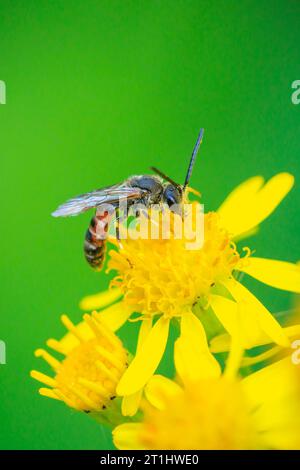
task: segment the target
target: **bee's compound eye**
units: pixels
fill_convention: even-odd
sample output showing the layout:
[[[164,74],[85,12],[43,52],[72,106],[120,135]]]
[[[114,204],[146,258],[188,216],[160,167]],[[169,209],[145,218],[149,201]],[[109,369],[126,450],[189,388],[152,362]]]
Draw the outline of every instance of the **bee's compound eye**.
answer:
[[[178,188],[171,184],[167,184],[164,189],[163,196],[163,202],[167,203],[169,207],[170,207],[176,204],[180,204],[182,199],[182,194],[179,188]]]

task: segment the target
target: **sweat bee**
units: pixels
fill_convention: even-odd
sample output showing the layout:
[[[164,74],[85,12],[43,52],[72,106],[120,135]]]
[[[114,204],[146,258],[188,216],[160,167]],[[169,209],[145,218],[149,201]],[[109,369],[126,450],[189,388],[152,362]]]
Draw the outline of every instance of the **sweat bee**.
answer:
[[[84,253],[87,261],[92,268],[98,271],[102,269],[105,257],[106,240],[111,222],[114,217],[118,220],[118,210],[122,202],[126,200],[126,206],[128,209],[134,204],[142,204],[147,208],[154,204],[166,204],[172,211],[172,207],[178,207],[182,203],[185,191],[189,183],[196,157],[203,138],[204,130],[205,129],[201,128],[191,156],[185,180],[183,185],[176,183],[169,177],[155,167],[149,167],[157,175],[143,175],[131,176],[122,183],[95,190],[78,196],[71,199],[57,208],[51,215],[55,217],[62,217],[75,216],[92,208],[96,208],[95,214],[91,220],[90,224],[85,236],[84,247]],[[101,210],[101,206],[109,204],[115,209],[114,214]]]

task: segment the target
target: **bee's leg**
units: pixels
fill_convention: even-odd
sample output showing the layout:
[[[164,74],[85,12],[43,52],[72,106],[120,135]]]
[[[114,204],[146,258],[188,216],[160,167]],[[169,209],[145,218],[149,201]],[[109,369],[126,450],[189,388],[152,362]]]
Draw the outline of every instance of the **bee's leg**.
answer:
[[[115,212],[116,217],[115,221],[116,227],[116,237],[119,242],[120,239],[120,219],[121,221],[120,211],[119,207],[116,207]]]

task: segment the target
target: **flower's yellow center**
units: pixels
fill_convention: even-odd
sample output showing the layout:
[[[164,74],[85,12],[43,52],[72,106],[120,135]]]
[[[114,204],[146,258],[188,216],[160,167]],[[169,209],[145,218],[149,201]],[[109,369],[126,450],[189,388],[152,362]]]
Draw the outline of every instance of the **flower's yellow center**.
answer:
[[[73,402],[75,408],[83,410],[92,409],[100,409],[107,404],[108,400],[114,396],[117,384],[121,376],[125,369],[126,358],[122,350],[118,351],[101,338],[95,338],[81,344],[72,350],[59,367],[55,379],[59,388],[63,394]],[[113,362],[107,355],[113,357]],[[103,349],[106,354],[102,355]]]
[[[120,287],[124,294],[125,302],[133,306],[136,311],[146,315],[154,315],[160,312],[169,317],[179,316],[191,308],[201,298],[207,298],[212,287],[216,284],[229,278],[240,259],[239,255],[226,230],[219,226],[218,214],[212,212],[204,215],[204,243],[200,249],[187,249],[187,242],[185,238],[156,239],[122,240],[117,251],[111,249],[108,269],[115,269],[118,273],[112,284]]]
[[[247,449],[252,448],[253,436],[251,421],[251,416],[248,412],[242,391],[237,382],[230,382],[224,379],[216,380],[205,380],[187,385],[182,393],[170,396],[162,397],[165,406],[159,410],[150,406],[145,409],[145,419],[139,435],[139,440],[148,449],[212,449],[216,450],[241,449]]]
[[[39,390],[42,394],[63,400],[68,405],[79,410],[88,411],[97,411],[105,408],[115,396],[116,387],[126,367],[127,353],[119,339],[100,320],[96,312],[92,315],[85,315],[83,323],[75,327],[65,315],[61,319],[70,331],[60,342],[49,340],[48,345],[65,355],[63,360],[59,361],[42,349],[36,351],[36,355],[44,358],[55,370],[56,376],[52,379],[34,370],[31,375],[38,380],[52,386],[53,390],[45,389]]]

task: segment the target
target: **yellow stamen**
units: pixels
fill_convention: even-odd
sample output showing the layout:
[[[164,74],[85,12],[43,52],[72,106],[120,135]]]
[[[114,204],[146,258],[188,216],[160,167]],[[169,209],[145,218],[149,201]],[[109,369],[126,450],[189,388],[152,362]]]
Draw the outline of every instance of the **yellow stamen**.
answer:
[[[99,370],[104,374],[106,375],[108,379],[109,379],[114,383],[118,381],[118,375],[111,370],[102,363],[104,362],[96,361],[96,365]]]
[[[123,369],[123,364],[121,360],[120,360],[106,349],[101,346],[97,346],[96,349],[99,353],[102,358],[102,359],[106,359],[110,364],[111,366],[116,368],[118,371],[122,371]]]
[[[58,389],[54,389],[54,392],[58,398],[59,399],[65,402],[65,404],[72,408],[76,408],[76,402],[67,397],[62,391]]]
[[[74,325],[68,317],[67,315],[62,315],[61,318],[62,323],[80,342],[83,342],[83,339]]]
[[[112,331],[107,328],[103,322],[101,322],[100,317],[101,314],[98,314],[95,310],[92,314],[92,320],[93,320],[99,335],[101,336],[107,340],[111,345],[111,346],[119,348],[121,344],[120,340],[119,339]],[[86,319],[86,316],[83,317]]]
[[[78,382],[85,387],[91,390],[92,391],[96,392],[99,394],[105,399],[109,397],[110,393],[109,391],[99,384],[92,382],[83,378],[79,378]]]
[[[49,339],[48,339],[46,343],[49,348],[53,349],[53,350],[62,354],[65,355],[65,351],[64,349],[57,340],[51,338]]]
[[[41,357],[55,370],[57,370],[59,368],[60,364],[61,363],[46,351],[42,349],[37,349],[35,352],[35,356],[37,357]]]
[[[57,400],[61,401],[61,400],[55,393],[52,389],[46,388],[41,388],[39,389],[39,393],[42,397],[43,396]]]
[[[56,381],[52,378],[44,374],[37,371],[33,370],[30,374],[32,378],[33,378],[44,384],[54,388],[54,387],[58,386],[57,385]]]
[[[84,405],[85,409],[90,410],[95,410],[99,409],[99,403],[91,399],[88,394],[83,392],[77,387],[68,385],[68,389],[84,403]]]

